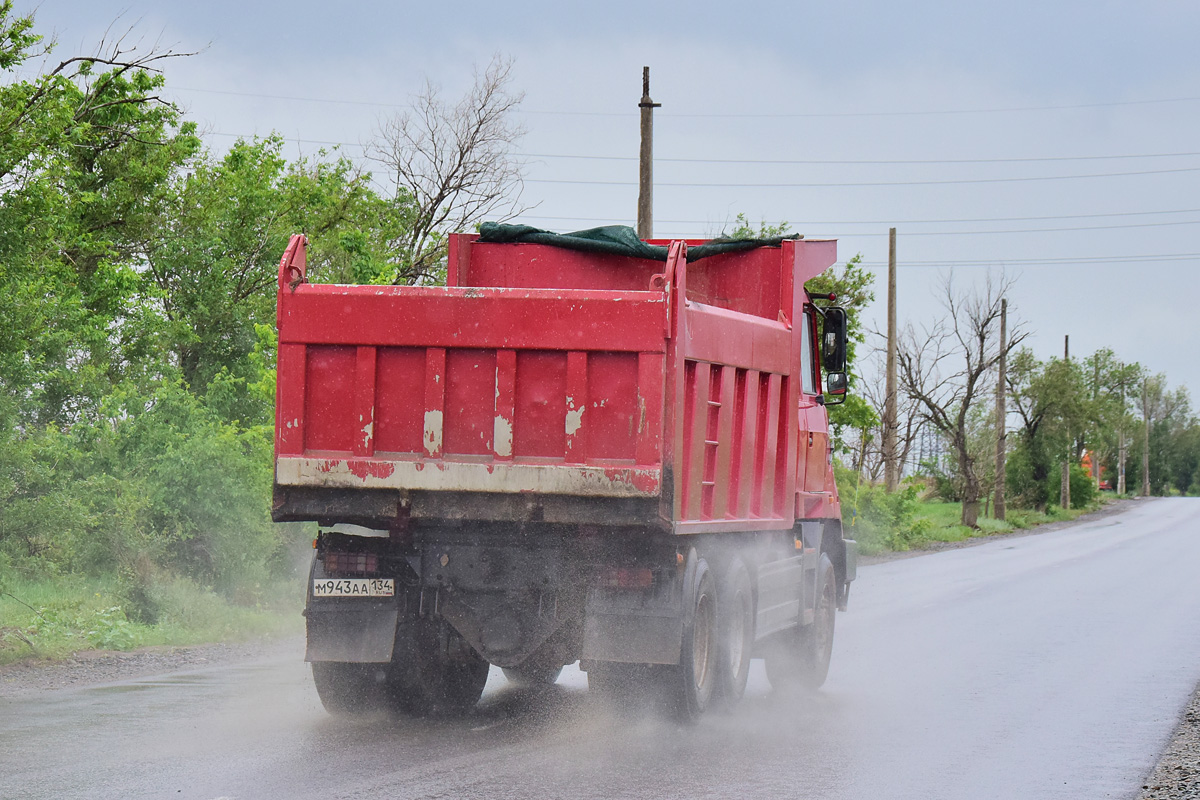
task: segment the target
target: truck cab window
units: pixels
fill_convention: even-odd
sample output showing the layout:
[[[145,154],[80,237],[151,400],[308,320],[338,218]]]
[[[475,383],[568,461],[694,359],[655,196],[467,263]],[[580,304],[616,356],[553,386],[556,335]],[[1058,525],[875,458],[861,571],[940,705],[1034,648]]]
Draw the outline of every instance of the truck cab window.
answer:
[[[817,395],[814,367],[815,362],[813,352],[813,345],[811,312],[804,311],[802,321],[801,367],[802,379],[802,393],[810,395]]]

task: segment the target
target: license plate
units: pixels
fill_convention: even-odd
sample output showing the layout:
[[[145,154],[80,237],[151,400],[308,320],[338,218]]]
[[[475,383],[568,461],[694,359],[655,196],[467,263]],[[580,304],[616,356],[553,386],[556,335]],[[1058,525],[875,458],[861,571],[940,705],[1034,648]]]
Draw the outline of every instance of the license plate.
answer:
[[[394,596],[394,579],[318,579],[313,581],[312,591],[313,597],[389,597]]]

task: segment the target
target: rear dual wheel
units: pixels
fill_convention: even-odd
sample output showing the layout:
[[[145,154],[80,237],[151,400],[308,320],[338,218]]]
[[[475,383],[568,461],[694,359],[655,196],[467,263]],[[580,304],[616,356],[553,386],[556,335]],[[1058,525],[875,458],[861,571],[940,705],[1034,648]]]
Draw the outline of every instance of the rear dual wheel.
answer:
[[[387,698],[385,686],[390,664],[327,662],[312,662],[311,668],[318,695],[327,712],[337,715],[366,713],[383,707]]]
[[[394,658],[388,680],[388,691],[393,707],[400,712],[421,717],[462,715],[475,706],[481,695],[488,676],[489,665],[457,632],[444,623],[420,621],[402,626],[397,636]]]
[[[714,693],[718,703],[729,709],[742,698],[746,688],[755,634],[755,613],[753,592],[748,569],[740,558],[734,558],[726,566],[718,586],[718,646]]]
[[[332,714],[358,714],[387,709],[414,716],[451,716],[465,714],[478,702],[487,679],[489,666],[452,628],[444,630],[436,623],[423,621],[400,626],[391,663],[312,662],[312,672],[318,695],[327,711]]]
[[[717,683],[719,638],[717,585],[706,559],[698,557],[689,594],[688,615],[685,617],[679,665],[664,668],[662,674],[665,698],[671,711],[681,720],[689,723],[697,721],[710,704]]]

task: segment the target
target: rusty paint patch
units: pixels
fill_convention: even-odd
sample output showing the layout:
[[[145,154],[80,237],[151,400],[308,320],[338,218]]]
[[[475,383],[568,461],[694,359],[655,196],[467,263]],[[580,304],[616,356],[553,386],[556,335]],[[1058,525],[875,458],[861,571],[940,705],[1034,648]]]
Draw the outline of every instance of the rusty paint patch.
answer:
[[[632,470],[625,468],[605,468],[604,473],[606,478],[613,483],[622,483],[630,486],[639,493],[649,495],[656,494],[659,490],[659,476],[657,471]]]
[[[346,460],[346,467],[351,473],[365,482],[369,477],[382,479],[390,477],[395,471],[395,464],[387,461],[367,460]]]

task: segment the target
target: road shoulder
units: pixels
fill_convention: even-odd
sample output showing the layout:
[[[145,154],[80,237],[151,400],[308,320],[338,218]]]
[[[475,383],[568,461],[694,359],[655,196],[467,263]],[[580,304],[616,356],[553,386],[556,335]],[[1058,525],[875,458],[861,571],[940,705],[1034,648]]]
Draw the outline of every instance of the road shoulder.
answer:
[[[66,690],[135,679],[150,676],[258,660],[284,650],[296,651],[302,657],[303,645],[301,638],[290,636],[281,638],[257,639],[243,642],[182,646],[149,647],[127,652],[95,650],[81,651],[62,661],[22,661],[0,667],[0,699],[40,692]]]
[[[1200,798],[1200,686],[1191,699],[1168,745],[1156,767],[1150,772],[1143,784],[1138,800],[1180,800]]]

